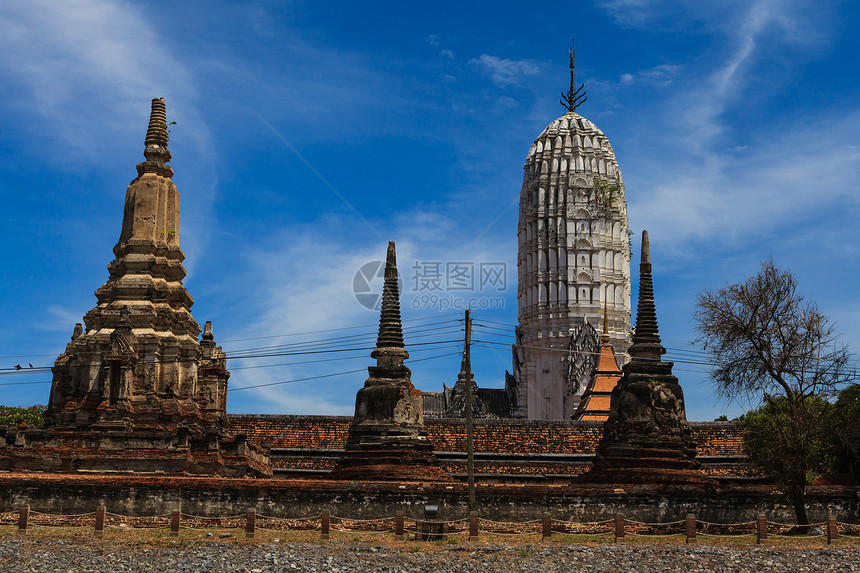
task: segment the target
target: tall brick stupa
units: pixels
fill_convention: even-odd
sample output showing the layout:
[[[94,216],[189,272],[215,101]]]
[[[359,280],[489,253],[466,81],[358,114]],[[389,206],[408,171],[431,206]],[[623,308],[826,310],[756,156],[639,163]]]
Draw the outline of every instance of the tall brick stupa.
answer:
[[[350,426],[344,455],[329,476],[332,479],[377,481],[408,480],[431,481],[446,481],[451,478],[444,473],[433,454],[433,447],[424,424],[423,397],[421,391],[415,388],[411,381],[411,370],[403,363],[409,356],[404,343],[401,321],[395,246],[393,241],[388,244],[377,346],[370,355],[378,363],[368,368],[369,376],[364,385],[357,393],[354,418]]]
[[[643,231],[642,238],[639,291],[636,326],[631,347],[627,350],[632,360],[623,366],[621,378],[612,391],[608,418],[604,425],[604,434],[596,450],[596,456],[592,469],[586,474],[574,479],[579,483],[612,484],[664,484],[710,486],[715,482],[699,469],[699,462],[695,460],[696,447],[686,416],[683,390],[672,372],[673,363],[662,361],[662,355],[666,352],[659,335],[651,272],[650,248],[647,230]]]
[[[201,330],[190,311],[194,300],[182,284],[185,274],[178,233],[180,197],[172,178],[165,102],[162,98],[152,100],[150,121],[145,139],[144,161],[136,166],[138,175],[127,187],[120,238],[113,250],[115,258],[108,266],[109,279],[95,292],[98,304],[84,316],[86,330],[78,323],[64,353],[56,359],[46,418],[46,430],[25,432],[22,441],[42,449],[37,459],[26,448],[0,462],[0,466],[31,469],[98,470],[232,475],[271,475],[267,454],[240,436],[225,432],[228,373],[225,354],[215,343],[211,325],[207,322],[200,343],[197,338]]]

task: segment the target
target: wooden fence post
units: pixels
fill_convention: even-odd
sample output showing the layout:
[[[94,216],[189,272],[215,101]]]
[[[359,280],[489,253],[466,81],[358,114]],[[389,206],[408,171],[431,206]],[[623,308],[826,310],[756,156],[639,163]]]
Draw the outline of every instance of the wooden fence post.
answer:
[[[105,516],[106,510],[105,506],[98,506],[95,515],[95,522],[94,526],[95,536],[99,537],[103,536],[104,532],[105,524]]]
[[[404,512],[401,510],[397,510],[395,516],[395,541],[404,541]]]
[[[832,512],[828,514],[828,519],[826,527],[827,541],[828,545],[832,544],[832,540],[839,538],[838,532],[838,528],[836,519]]]
[[[171,514],[170,523],[170,532],[172,536],[177,537],[180,535],[180,518],[181,514],[180,510],[173,510]]]
[[[767,523],[766,518],[764,514],[759,514],[757,517],[757,543],[760,544],[767,539],[768,535],[767,528]]]
[[[28,503],[27,505],[21,506],[19,515],[18,530],[20,534],[26,534],[29,526],[29,521],[30,507]]]
[[[256,510],[255,508],[249,508],[246,513],[245,538],[250,539],[255,538],[255,532]]]
[[[695,514],[687,514],[686,519],[686,544],[694,544],[697,542],[696,519]]]
[[[551,539],[552,533],[552,521],[551,517],[549,513],[544,513],[542,520],[542,541],[547,541]]]
[[[625,537],[625,519],[623,514],[617,514],[615,521],[615,540],[616,542],[621,538]]]
[[[326,509],[322,511],[321,522],[321,541],[328,541],[330,538],[330,509]]]
[[[469,517],[469,541],[471,542],[478,541],[479,527],[478,515],[476,511],[471,511]]]

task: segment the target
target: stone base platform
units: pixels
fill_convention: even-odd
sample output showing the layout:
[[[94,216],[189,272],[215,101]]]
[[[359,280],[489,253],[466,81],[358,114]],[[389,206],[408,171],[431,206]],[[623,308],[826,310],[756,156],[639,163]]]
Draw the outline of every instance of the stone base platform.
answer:
[[[657,447],[626,447],[616,444],[606,448],[599,448],[591,469],[583,475],[574,478],[574,483],[589,484],[643,484],[686,485],[697,486],[707,489],[716,487],[716,481],[700,469],[700,463],[694,459],[689,459],[679,456],[677,448],[662,449]]]
[[[422,518],[425,504],[438,505],[440,519],[463,519],[469,515],[467,484],[412,481],[390,482],[349,482],[330,480],[262,479],[125,474],[37,473],[0,471],[0,511],[11,511],[27,503],[33,511],[60,514],[89,513],[102,504],[109,512],[140,516],[166,515],[179,508],[185,513],[204,516],[236,515],[237,509],[256,508],[258,513],[278,517],[296,518],[317,516],[327,509],[340,516],[361,519],[388,518],[400,509],[410,518]],[[718,487],[707,493],[691,486],[611,486],[479,484],[476,493],[478,514],[495,520],[524,521],[539,519],[547,511],[556,519],[585,522],[607,520],[621,513],[628,519],[649,522],[674,522],[691,513],[701,520],[717,523],[751,522],[762,512],[772,521],[793,522],[795,514],[783,495],[770,486]],[[810,486],[808,493],[809,518],[812,522],[825,521],[831,509],[839,522],[860,523],[860,487]]]
[[[227,477],[272,477],[272,472],[268,456],[262,448],[246,440],[244,435],[226,435],[215,433],[208,435],[196,435],[183,432],[138,432],[30,430],[18,427],[0,433],[0,455],[0,471],[10,471],[136,473],[158,472],[166,474],[209,475]]]
[[[375,450],[371,449],[347,450],[335,469],[327,475],[327,479],[382,481],[451,481],[451,477],[445,473],[430,449],[423,450],[407,449],[402,450],[386,448]]]

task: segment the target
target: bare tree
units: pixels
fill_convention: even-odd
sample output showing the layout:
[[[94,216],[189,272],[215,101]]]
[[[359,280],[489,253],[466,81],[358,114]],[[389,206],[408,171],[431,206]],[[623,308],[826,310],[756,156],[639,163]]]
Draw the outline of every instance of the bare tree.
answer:
[[[797,277],[776,267],[771,259],[762,263],[760,272],[746,281],[699,294],[696,306],[695,325],[705,349],[711,353],[713,364],[710,374],[718,394],[731,401],[763,404],[762,408],[747,421],[745,445],[751,461],[772,475],[784,489],[795,509],[798,525],[808,525],[805,507],[805,490],[812,468],[822,460],[818,456],[819,449],[808,436],[822,434],[827,418],[827,401],[855,376],[849,364],[851,355],[835,330],[833,322],[812,303],[798,293]],[[761,416],[772,416],[770,427],[775,431],[771,442],[762,439],[761,429],[769,425],[761,423]],[[769,463],[775,459],[784,460],[777,464]],[[797,447],[809,443],[810,447]]]

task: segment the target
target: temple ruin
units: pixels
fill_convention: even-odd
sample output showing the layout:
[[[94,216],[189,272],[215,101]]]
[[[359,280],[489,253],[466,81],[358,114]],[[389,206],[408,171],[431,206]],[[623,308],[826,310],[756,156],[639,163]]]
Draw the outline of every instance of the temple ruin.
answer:
[[[109,278],[95,293],[99,304],[84,316],[85,328],[77,323],[70,341],[55,363],[44,431],[15,429],[15,439],[28,447],[0,450],[0,468],[82,471],[98,470],[203,474],[236,476],[271,475],[267,454],[240,435],[225,431],[228,374],[225,353],[215,344],[211,323],[207,322],[201,341],[196,340],[201,328],[189,312],[194,301],[182,284],[185,274],[178,233],[180,198],[172,179],[166,111],[163,99],[152,99],[150,120],[145,139],[144,161],[136,166],[138,175],[127,188],[120,238],[113,250],[115,258],[108,266]]]
[[[633,336],[633,344],[628,350],[632,360],[624,366],[622,377],[612,391],[608,418],[603,427],[603,437],[597,448],[592,469],[576,481],[582,483],[635,484],[678,484],[714,486],[715,482],[700,470],[691,428],[686,419],[683,390],[672,372],[673,363],[661,361],[666,351],[659,336],[651,273],[650,248],[647,230],[642,232],[642,239],[639,288],[636,327]]]
[[[403,340],[395,246],[394,242],[388,243],[378,335],[376,349],[370,354],[378,363],[368,368],[369,377],[356,396],[355,414],[350,425],[344,456],[328,477],[335,479],[444,481],[450,479],[442,470],[433,454],[433,448],[424,425],[423,399],[422,392],[414,387],[410,379],[411,371],[403,362],[409,357]]]

